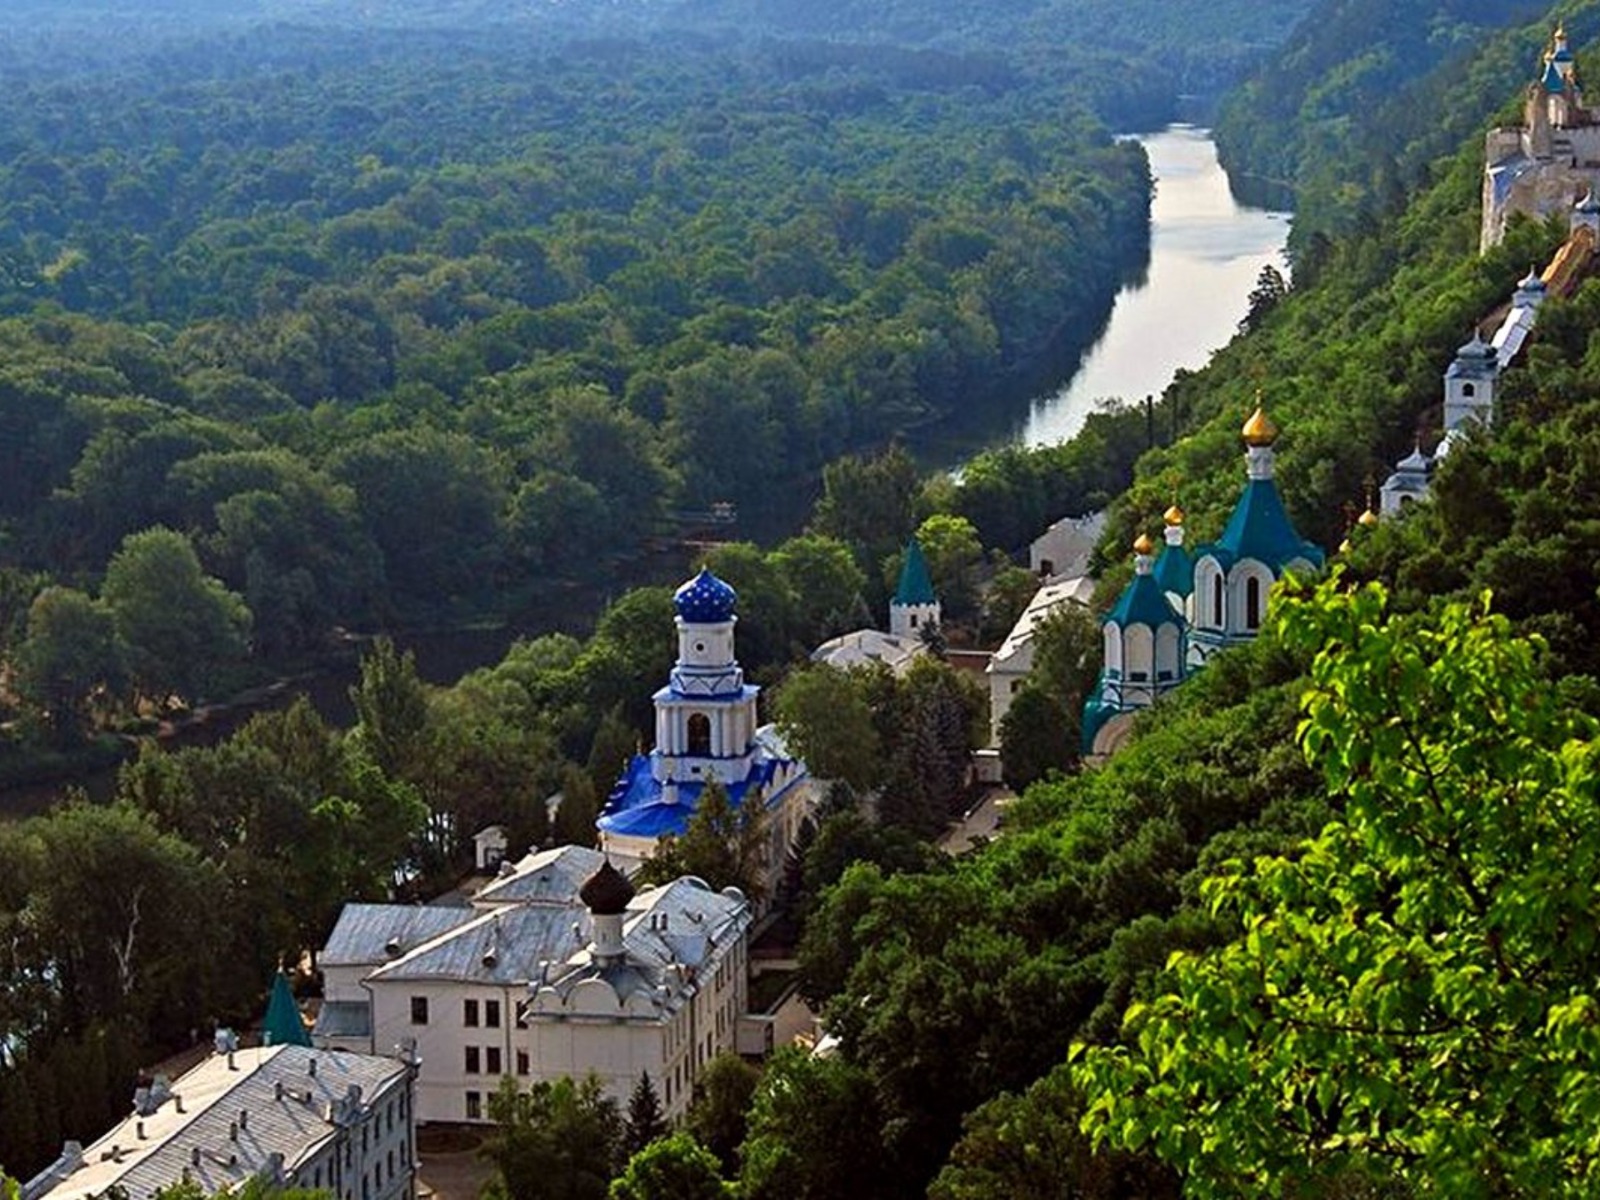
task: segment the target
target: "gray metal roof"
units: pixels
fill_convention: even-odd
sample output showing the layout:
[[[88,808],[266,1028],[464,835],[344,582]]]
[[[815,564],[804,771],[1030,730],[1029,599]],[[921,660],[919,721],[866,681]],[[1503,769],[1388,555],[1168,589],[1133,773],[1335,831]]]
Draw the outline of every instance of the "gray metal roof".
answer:
[[[483,887],[472,899],[475,905],[515,903],[549,903],[565,905],[573,900],[584,881],[596,872],[605,860],[602,852],[586,847],[568,845],[531,854],[511,865],[513,870]]]
[[[609,983],[624,1002],[636,989],[666,990],[673,1003],[681,994],[693,991],[696,972],[717,959],[719,950],[733,943],[752,921],[751,909],[744,897],[711,890],[695,879],[683,878],[643,891],[630,903],[624,929],[624,960],[601,965],[590,961],[587,951],[571,957],[564,970],[549,981],[562,994],[584,980],[599,977]]]
[[[352,903],[345,905],[332,932],[318,956],[319,965],[324,967],[381,963],[434,938],[449,929],[471,920],[476,915],[471,908]],[[391,942],[398,948],[393,951],[389,949]]]
[[[409,1068],[395,1059],[285,1045],[236,1050],[232,1069],[226,1055],[214,1055],[172,1084],[173,1096],[182,1098],[183,1113],[174,1097],[145,1117],[130,1116],[84,1151],[84,1165],[41,1194],[39,1200],[87,1200],[117,1185],[133,1200],[143,1200],[188,1175],[209,1195],[272,1169],[272,1155],[280,1155],[283,1170],[292,1170],[338,1134],[338,1128],[328,1119],[329,1105],[343,1101],[351,1085],[360,1086],[363,1105],[369,1105],[403,1083]],[[286,1085],[282,1098],[277,1095],[278,1083]],[[308,1068],[315,1059],[316,1075]]]
[[[563,962],[592,939],[588,912],[573,894],[566,905],[542,904],[509,905],[473,914],[473,919],[372,972],[371,982],[430,979],[496,985],[520,985],[539,978],[541,961]]]

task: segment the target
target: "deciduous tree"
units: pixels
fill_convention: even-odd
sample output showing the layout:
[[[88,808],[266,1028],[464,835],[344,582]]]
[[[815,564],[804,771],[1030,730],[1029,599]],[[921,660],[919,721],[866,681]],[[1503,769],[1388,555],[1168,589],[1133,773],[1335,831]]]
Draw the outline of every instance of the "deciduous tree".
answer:
[[[1159,997],[1128,1010],[1125,1045],[1087,1050],[1074,1076],[1090,1099],[1084,1126],[1100,1141],[1127,1148],[1148,1147],[1182,1169],[1195,1196],[1312,1194],[1363,1181],[1393,1181],[1424,1195],[1591,1195],[1600,1183],[1600,1162],[1592,1152],[1593,1115],[1600,1107],[1596,930],[1600,909],[1586,864],[1600,860],[1600,816],[1592,783],[1600,753],[1600,725],[1565,706],[1542,667],[1539,644],[1512,635],[1506,619],[1456,603],[1428,622],[1391,619],[1376,585],[1345,593],[1336,579],[1310,600],[1283,605],[1276,620],[1286,642],[1316,654],[1299,737],[1344,814],[1291,854],[1232,864],[1202,888],[1214,912],[1233,926],[1236,940],[1216,951],[1174,957]]]

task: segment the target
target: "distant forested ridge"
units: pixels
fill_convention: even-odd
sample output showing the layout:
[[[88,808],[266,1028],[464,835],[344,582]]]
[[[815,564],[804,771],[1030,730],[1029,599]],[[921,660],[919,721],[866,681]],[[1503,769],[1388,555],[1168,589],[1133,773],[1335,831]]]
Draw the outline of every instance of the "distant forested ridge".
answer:
[[[1291,197],[1297,218],[1290,243],[1299,265],[1313,266],[1319,239],[1353,231],[1381,212],[1396,212],[1411,191],[1428,182],[1433,164],[1482,131],[1498,111],[1510,112],[1520,85],[1532,80],[1555,21],[1564,20],[1575,45],[1582,45],[1600,31],[1600,5],[1584,0],[1555,9],[1535,0],[1323,0],[1289,38],[1220,107],[1215,133],[1221,159],[1241,189]]]
[[[728,499],[755,520],[837,454],[1015,394],[1029,374],[1092,334],[1119,282],[1146,254],[1149,177],[1139,147],[1110,140],[1071,80],[1044,81],[1000,63],[945,78],[946,57],[870,60],[838,46],[792,43],[755,47],[619,39],[507,45],[497,36],[408,31],[345,35],[276,29],[155,53],[122,74],[20,84],[0,121],[0,308],[8,312],[5,416],[18,469],[4,502],[12,564],[92,584],[124,537],[161,524],[193,540],[205,568],[248,601],[257,646],[309,646],[332,624],[441,617],[511,604],[538,580],[592,576],[656,531],[668,511]],[[426,514],[410,502],[420,491],[438,500]]]

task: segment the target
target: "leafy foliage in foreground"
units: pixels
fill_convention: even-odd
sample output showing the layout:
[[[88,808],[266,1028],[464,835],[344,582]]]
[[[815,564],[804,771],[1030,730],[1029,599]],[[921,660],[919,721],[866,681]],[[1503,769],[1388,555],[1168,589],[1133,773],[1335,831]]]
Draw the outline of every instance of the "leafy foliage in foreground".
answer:
[[[1288,855],[1232,863],[1201,889],[1210,911],[1234,939],[1212,952],[1174,956],[1156,997],[1126,1013],[1127,1047],[1088,1050],[1075,1076],[1091,1097],[1084,1127],[1127,1149],[1148,1146],[1185,1171],[1192,1195],[1320,1194],[1337,1179],[1402,1180],[1421,1196],[1591,1195],[1599,1173],[1591,1139],[1600,1083],[1595,1071],[1596,902],[1592,881],[1600,855],[1600,817],[1594,787],[1600,724],[1565,705],[1544,668],[1540,643],[1513,635],[1505,618],[1452,605],[1428,623],[1392,618],[1378,586],[1343,593],[1337,576],[1312,599],[1285,605],[1276,616],[1283,640],[1315,654],[1299,738],[1343,816]]]

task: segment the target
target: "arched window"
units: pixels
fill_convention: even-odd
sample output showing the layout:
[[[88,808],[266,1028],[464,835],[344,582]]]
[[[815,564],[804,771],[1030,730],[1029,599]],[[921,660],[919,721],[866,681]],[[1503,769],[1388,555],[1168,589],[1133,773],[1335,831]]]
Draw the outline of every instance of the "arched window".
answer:
[[[1146,682],[1152,677],[1154,662],[1154,637],[1151,629],[1147,625],[1136,624],[1130,626],[1125,633],[1126,655],[1125,670],[1127,679],[1131,682]]]
[[[689,716],[687,725],[688,741],[688,752],[693,755],[709,755],[711,751],[711,726],[708,716],[702,713],[694,713]]]
[[[1219,573],[1213,576],[1212,597],[1213,620],[1212,625],[1217,628],[1224,628],[1224,582],[1222,577]]]
[[[1461,393],[1464,398],[1471,398],[1475,396],[1475,384],[1468,382],[1461,384]]]
[[[1259,629],[1261,618],[1261,580],[1252,574],[1245,580],[1245,628],[1252,631]]]

